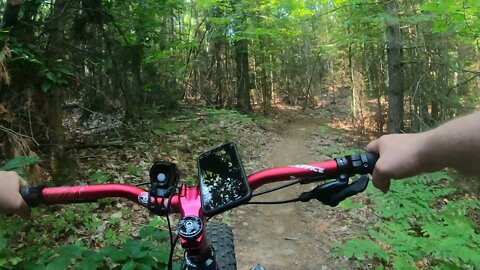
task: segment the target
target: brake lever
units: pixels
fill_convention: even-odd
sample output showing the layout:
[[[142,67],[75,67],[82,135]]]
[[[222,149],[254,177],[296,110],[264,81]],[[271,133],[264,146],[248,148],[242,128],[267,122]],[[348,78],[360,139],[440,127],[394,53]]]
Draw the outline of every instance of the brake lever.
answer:
[[[300,201],[306,202],[312,199],[316,199],[325,204],[333,207],[338,205],[339,203],[347,198],[357,194],[364,191],[368,185],[369,179],[368,175],[361,175],[358,180],[348,185],[348,177],[344,176],[340,176],[340,178],[336,180],[319,186],[309,192],[303,192],[299,197]]]

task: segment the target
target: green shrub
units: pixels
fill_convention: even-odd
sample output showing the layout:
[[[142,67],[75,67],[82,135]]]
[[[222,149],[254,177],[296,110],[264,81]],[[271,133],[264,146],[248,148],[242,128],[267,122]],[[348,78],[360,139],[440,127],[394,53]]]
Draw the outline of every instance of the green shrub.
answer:
[[[112,214],[110,218],[106,221],[97,217],[97,210],[98,204],[82,204],[63,207],[55,212],[50,209],[35,209],[31,219],[28,223],[16,217],[7,217],[0,215],[0,269],[160,269],[164,270],[168,261],[169,249],[169,237],[164,219],[157,217],[139,231],[139,237],[128,236],[124,233],[130,233],[131,229],[120,227],[119,220],[123,215],[121,211]],[[94,238],[85,235],[95,236]],[[179,265],[174,266],[179,269]]]
[[[346,258],[354,258],[361,261],[367,259],[379,262],[380,267],[387,266],[396,269],[410,269],[415,268],[415,263],[426,262],[431,269],[478,269],[480,265],[480,239],[479,234],[475,232],[473,222],[467,215],[468,209],[475,209],[480,207],[480,202],[475,199],[462,199],[451,201],[445,198],[452,195],[455,190],[449,187],[449,183],[452,179],[445,173],[441,172],[392,182],[391,190],[388,194],[384,195],[370,187],[368,191],[375,204],[374,211],[383,220],[368,231],[366,237],[351,240],[335,248],[335,253]]]
[[[39,160],[37,157],[23,156],[17,156],[4,164],[0,166],[0,171],[14,171],[18,173],[24,178],[25,174],[22,167],[29,166],[36,164]]]

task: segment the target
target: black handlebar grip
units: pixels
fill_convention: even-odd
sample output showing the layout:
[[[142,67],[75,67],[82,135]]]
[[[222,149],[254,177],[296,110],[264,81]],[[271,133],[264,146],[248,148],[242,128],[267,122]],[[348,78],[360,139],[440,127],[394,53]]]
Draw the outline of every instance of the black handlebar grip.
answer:
[[[37,206],[43,202],[42,190],[46,187],[42,186],[32,186],[28,187],[23,185],[20,189],[20,193],[22,197],[27,204],[28,206],[33,207]]]
[[[375,153],[367,152],[362,154],[361,153],[361,158],[363,165],[364,170],[360,173],[367,173],[372,174],[376,164],[379,158],[379,155]]]
[[[356,174],[372,174],[376,163],[379,157],[378,155],[374,153],[367,152],[360,154],[353,154],[337,160],[337,165],[338,163],[340,173],[343,174],[353,175]]]

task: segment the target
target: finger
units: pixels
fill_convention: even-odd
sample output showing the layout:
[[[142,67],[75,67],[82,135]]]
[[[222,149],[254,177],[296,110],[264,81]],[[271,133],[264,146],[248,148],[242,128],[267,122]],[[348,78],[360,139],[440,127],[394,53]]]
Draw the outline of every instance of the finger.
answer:
[[[366,151],[369,152],[379,153],[378,144],[378,138],[377,140],[371,141],[366,147]]]
[[[20,179],[20,186],[28,186],[29,185],[27,181],[23,179]]]
[[[386,193],[389,191],[390,187],[390,179],[383,176],[377,171],[379,170],[374,170],[372,177],[372,181],[373,185],[384,193]]]

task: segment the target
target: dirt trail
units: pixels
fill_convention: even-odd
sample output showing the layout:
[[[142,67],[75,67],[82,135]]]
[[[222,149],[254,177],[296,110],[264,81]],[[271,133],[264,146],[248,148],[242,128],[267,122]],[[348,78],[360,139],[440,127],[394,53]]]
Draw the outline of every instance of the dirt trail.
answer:
[[[293,203],[281,205],[248,205],[237,210],[232,221],[232,225],[235,235],[238,269],[249,269],[256,264],[260,264],[268,270],[297,269],[333,269],[330,252],[330,245],[332,241],[332,231],[339,230],[346,231],[346,228],[339,228],[337,220],[340,211],[327,207],[316,201],[305,203]],[[312,140],[317,134],[321,120],[304,120],[289,126],[283,134],[282,139],[274,144],[273,148],[265,155],[264,160],[268,166],[280,166],[296,164],[304,164],[329,159],[313,149],[323,146],[316,144],[320,141],[322,145],[333,145],[337,143],[330,140]],[[274,201],[294,198],[302,192],[311,190],[315,185],[296,185],[296,186],[262,196],[256,200],[267,201]]]

